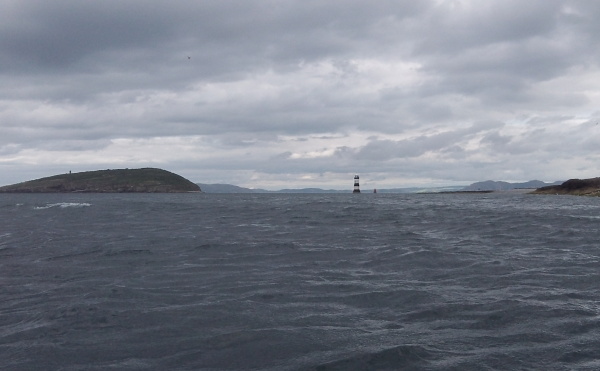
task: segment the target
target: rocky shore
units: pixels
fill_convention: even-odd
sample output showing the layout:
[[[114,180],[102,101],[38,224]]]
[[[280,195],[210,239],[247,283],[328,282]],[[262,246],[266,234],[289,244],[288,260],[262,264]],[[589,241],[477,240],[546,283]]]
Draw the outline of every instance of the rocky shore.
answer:
[[[532,192],[534,194],[550,194],[569,195],[592,196],[600,196],[600,176],[595,178],[585,179],[571,179],[559,185],[548,186],[539,188]]]

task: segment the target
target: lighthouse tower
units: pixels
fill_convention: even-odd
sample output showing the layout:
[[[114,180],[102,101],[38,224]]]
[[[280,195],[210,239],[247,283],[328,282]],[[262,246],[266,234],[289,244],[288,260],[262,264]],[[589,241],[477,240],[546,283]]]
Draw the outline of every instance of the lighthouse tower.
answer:
[[[360,193],[359,184],[359,177],[360,176],[356,175],[354,177],[354,188],[353,193]]]

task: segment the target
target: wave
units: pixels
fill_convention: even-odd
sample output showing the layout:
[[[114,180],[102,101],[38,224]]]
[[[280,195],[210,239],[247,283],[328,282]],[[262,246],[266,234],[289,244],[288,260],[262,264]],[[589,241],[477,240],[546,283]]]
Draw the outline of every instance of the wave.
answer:
[[[74,203],[63,202],[61,203],[46,204],[45,206],[34,207],[35,210],[40,210],[52,208],[56,207],[63,208],[72,208],[70,207],[77,208],[93,206],[89,203],[78,203],[74,202]]]
[[[99,370],[103,369],[254,370],[386,370],[600,369],[600,313],[598,227],[600,200],[551,197],[436,195],[357,197],[345,195],[333,196],[214,196],[116,194],[12,195],[0,207],[0,314],[0,338],[3,348],[0,369],[24,369]],[[589,209],[566,209],[567,202],[590,203]]]

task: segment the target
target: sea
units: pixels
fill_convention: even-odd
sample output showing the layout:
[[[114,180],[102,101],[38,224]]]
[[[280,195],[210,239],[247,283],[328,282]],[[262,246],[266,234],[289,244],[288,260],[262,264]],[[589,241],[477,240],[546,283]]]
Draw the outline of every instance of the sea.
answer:
[[[500,193],[455,194],[206,194],[0,194],[0,370],[502,370],[599,370],[600,362],[600,198]]]

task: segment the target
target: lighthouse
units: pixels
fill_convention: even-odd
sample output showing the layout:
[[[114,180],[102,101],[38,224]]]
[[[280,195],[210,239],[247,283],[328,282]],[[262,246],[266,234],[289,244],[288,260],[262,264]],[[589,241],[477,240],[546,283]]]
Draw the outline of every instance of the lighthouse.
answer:
[[[354,177],[354,186],[353,193],[360,193],[359,184],[359,177],[360,176],[356,175]]]

